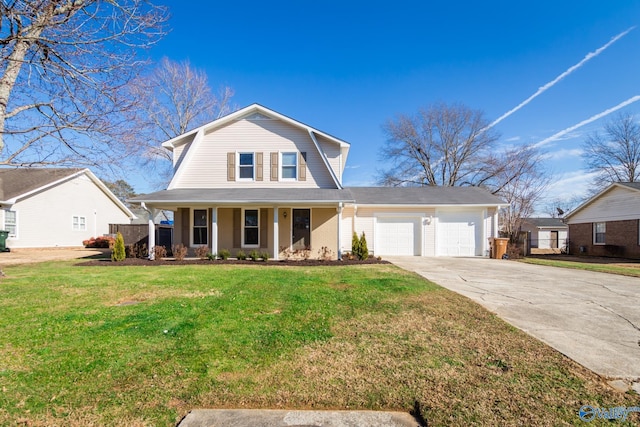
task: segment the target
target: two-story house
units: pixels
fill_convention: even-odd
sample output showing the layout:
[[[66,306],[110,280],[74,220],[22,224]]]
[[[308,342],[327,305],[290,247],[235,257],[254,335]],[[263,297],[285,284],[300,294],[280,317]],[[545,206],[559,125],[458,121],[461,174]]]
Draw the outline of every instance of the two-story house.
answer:
[[[328,250],[335,259],[351,249],[352,234],[365,232],[370,251],[376,255],[423,255],[485,256],[488,252],[488,238],[497,236],[498,210],[504,203],[483,189],[472,187],[458,188],[343,187],[342,180],[350,145],[346,142],[260,105],[254,104],[163,143],[173,154],[174,176],[166,190],[133,198],[131,202],[138,203],[152,215],[159,209],[174,211],[174,242],[190,247],[207,245],[213,253],[225,248],[231,252],[257,250],[268,251],[275,260],[295,250],[309,250],[313,258]]]

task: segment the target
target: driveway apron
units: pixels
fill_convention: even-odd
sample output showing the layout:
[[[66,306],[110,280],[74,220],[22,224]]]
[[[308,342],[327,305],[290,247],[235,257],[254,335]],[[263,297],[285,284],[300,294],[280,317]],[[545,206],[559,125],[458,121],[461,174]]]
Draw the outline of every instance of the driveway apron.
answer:
[[[495,313],[504,320],[546,343],[582,365],[602,376],[636,381],[640,380],[640,279],[610,274],[534,265],[511,261],[481,258],[458,258],[386,257],[389,261],[407,270],[416,272],[431,281],[469,298]]]

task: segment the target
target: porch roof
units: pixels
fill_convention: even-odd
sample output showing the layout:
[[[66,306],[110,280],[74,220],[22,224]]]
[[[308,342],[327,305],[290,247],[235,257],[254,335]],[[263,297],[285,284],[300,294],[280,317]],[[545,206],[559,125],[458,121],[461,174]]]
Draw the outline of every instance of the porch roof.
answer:
[[[161,191],[139,196],[129,199],[132,203],[163,204],[237,204],[241,203],[258,204],[290,204],[294,203],[315,204],[336,204],[340,202],[354,202],[350,191],[335,189],[301,188],[249,188],[245,189],[231,188],[199,189],[174,189]]]

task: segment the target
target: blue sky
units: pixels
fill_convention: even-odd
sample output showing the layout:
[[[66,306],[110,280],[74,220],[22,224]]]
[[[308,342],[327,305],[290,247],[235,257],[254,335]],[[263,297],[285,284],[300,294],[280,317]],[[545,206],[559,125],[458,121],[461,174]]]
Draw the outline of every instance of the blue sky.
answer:
[[[496,125],[504,144],[526,144],[539,142],[640,94],[640,27],[640,1],[591,1],[587,0],[519,2],[509,1],[333,1],[312,2],[296,1],[254,1],[232,2],[164,0],[171,12],[170,33],[150,52],[155,60],[165,56],[176,61],[189,60],[192,66],[206,71],[212,86],[228,85],[235,90],[234,102],[240,107],[256,102],[352,143],[344,185],[375,185],[376,170],[385,166],[378,154],[385,138],[380,126],[398,113],[411,113],[434,102],[459,103],[484,111],[489,120],[495,120],[527,99],[541,88],[625,31],[633,29]],[[555,183],[549,190],[549,198],[578,196],[586,190],[588,182],[578,151],[586,134],[602,127],[612,115],[594,121],[544,145]],[[640,102],[634,102],[619,111],[640,113]]]

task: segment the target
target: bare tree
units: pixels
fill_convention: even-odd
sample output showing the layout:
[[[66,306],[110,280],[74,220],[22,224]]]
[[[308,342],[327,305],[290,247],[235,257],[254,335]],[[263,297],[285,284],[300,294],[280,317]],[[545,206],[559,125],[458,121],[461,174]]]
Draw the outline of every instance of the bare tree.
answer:
[[[604,126],[604,135],[596,132],[589,135],[583,145],[583,159],[586,164],[586,168],[591,172],[596,172],[595,186],[600,189],[614,182],[640,182],[640,126],[631,114],[622,113]]]
[[[160,173],[161,180],[165,182],[171,175],[170,153],[161,147],[161,143],[231,112],[236,107],[231,104],[233,90],[229,87],[221,87],[217,94],[212,91],[209,85],[207,76],[204,71],[192,68],[188,61],[174,62],[165,57],[149,75],[142,75],[129,86],[133,98],[140,100],[140,109],[130,111],[129,121],[135,126],[131,134],[143,160],[143,165],[154,169]]]
[[[0,8],[0,165],[30,166],[36,164],[97,164],[102,161],[127,155],[126,147],[117,145],[127,127],[121,113],[135,107],[135,100],[126,97],[125,86],[145,63],[139,58],[140,50],[151,46],[163,36],[167,15],[164,7],[156,6],[147,0],[1,0]]]
[[[568,213],[574,209],[583,202],[583,198],[574,195],[574,196],[567,198],[555,198],[551,200],[547,201],[543,208],[545,213],[549,215],[549,217],[554,218],[562,218]]]
[[[422,109],[414,116],[399,115],[395,120],[390,120],[382,127],[388,139],[381,153],[382,157],[392,161],[391,168],[383,172],[380,181],[384,185],[440,185],[445,186],[476,185],[478,181],[487,177],[478,175],[478,168],[487,164],[499,137],[493,130],[488,128],[488,122],[481,111],[473,110],[463,105],[436,104],[427,108]]]

